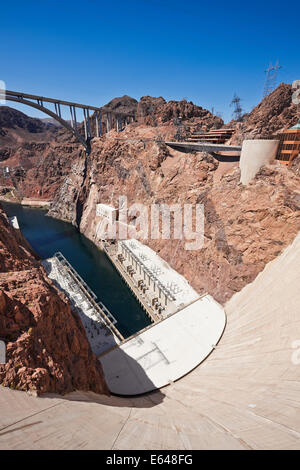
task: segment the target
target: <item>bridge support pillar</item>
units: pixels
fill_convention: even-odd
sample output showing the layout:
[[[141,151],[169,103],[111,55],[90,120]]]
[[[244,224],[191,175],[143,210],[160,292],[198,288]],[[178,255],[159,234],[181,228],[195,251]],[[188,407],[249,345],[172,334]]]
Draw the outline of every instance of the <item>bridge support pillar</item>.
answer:
[[[90,122],[89,109],[87,109],[87,124],[88,134],[88,138],[91,138],[91,129]]]
[[[53,104],[55,104],[55,111],[57,115],[61,118],[61,112],[60,105],[58,102]]]
[[[71,125],[74,130],[75,125],[73,115],[73,111],[72,106],[70,106],[70,110],[71,124]]]
[[[96,131],[96,137],[99,137],[99,126],[98,117],[98,113],[96,110],[95,115]]]
[[[85,137],[86,142],[88,137],[87,122],[86,110],[84,107],[83,111],[84,115],[84,125]]]
[[[77,122],[76,113],[76,109],[73,105],[73,113],[74,127],[77,132]]]
[[[100,136],[102,136],[102,116],[101,111],[99,115],[100,120],[99,125],[100,123]]]

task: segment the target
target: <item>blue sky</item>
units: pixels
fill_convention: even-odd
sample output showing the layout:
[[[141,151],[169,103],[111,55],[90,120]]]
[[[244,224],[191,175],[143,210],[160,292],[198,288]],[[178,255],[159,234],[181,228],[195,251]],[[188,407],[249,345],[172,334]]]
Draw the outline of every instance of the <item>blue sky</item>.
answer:
[[[245,2],[162,0],[90,0],[80,1],[34,0],[12,1],[1,4],[1,25],[0,32],[1,66],[0,80],[4,80],[8,89],[100,106],[117,96],[127,94],[137,99],[144,95],[161,96],[168,100],[185,98],[206,108],[220,112],[225,121],[230,120],[232,111],[229,105],[235,91],[241,97],[244,110],[249,111],[261,100],[265,77],[264,71],[270,62],[278,59],[283,67],[278,73],[278,81],[289,83],[300,78],[300,67],[299,2],[255,1]],[[44,117],[31,107],[18,107],[29,115]]]

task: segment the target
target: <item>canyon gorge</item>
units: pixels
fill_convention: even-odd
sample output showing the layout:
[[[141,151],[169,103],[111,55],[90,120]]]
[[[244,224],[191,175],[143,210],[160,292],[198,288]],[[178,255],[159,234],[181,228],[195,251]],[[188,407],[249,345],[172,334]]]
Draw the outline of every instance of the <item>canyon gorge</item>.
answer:
[[[148,240],[144,241],[177,271],[185,277],[199,294],[208,293],[223,305],[236,293],[253,281],[269,262],[278,257],[293,241],[300,229],[300,162],[297,158],[289,169],[277,161],[262,167],[250,184],[245,186],[240,183],[240,169],[237,161],[229,162],[220,161],[207,152],[181,152],[166,145],[164,141],[173,140],[179,127],[175,120],[180,116],[182,121],[182,134],[188,136],[193,131],[217,129],[225,126],[222,119],[208,111],[185,100],[167,102],[162,98],[143,97],[138,101],[127,96],[110,101],[105,107],[122,112],[135,112],[136,121],[126,126],[122,132],[111,131],[102,137],[93,139],[90,154],[86,154],[81,146],[64,129],[27,116],[8,107],[0,107],[0,168],[11,167],[10,177],[0,177],[1,194],[4,199],[19,201],[24,198],[51,202],[49,215],[72,223],[89,239],[100,246],[100,241],[97,237],[96,205],[101,202],[118,208],[118,196],[127,195],[128,204],[141,203],[149,207],[153,204],[204,204],[204,248],[196,251],[186,251],[183,240]],[[18,389],[65,393],[77,389],[108,394],[103,374],[90,348],[82,326],[65,298],[46,277],[37,257],[21,234],[15,234],[3,210],[0,211],[0,311],[1,315],[0,336],[8,342],[8,363],[0,368],[0,383]],[[226,126],[236,128],[228,144],[240,144],[243,139],[269,137],[297,123],[297,108],[291,103],[292,87],[283,83],[239,122],[232,121]]]

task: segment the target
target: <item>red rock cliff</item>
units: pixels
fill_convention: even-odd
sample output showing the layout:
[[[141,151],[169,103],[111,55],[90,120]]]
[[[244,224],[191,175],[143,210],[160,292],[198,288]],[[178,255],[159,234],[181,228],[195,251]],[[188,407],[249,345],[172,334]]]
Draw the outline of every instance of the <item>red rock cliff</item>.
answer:
[[[299,221],[299,160],[290,171],[278,163],[262,170],[247,188],[239,184],[239,171],[236,164],[220,163],[209,154],[176,152],[157,140],[172,140],[176,131],[171,118],[179,114],[190,120],[202,120],[202,114],[208,128],[214,116],[186,101],[166,103],[163,98],[143,97],[138,104],[130,102],[130,106],[136,106],[139,122],[131,124],[120,134],[112,131],[103,137],[92,141],[92,153],[84,158],[77,145],[68,141],[66,134],[61,133],[54,146],[47,150],[47,157],[31,170],[32,180],[25,179],[24,184],[52,194],[53,204],[50,211],[52,215],[78,224],[80,228],[92,241],[96,241],[96,204],[100,202],[118,206],[118,195],[127,195],[129,204],[139,202],[148,205],[152,203],[203,203],[205,211],[205,243],[203,249],[192,252],[185,251],[182,243],[175,241],[148,241],[149,245],[189,280],[199,293],[207,291],[222,303],[254,279],[257,274],[291,242],[300,228]],[[294,122],[296,118],[295,108],[291,103],[291,85],[281,85],[255,108],[248,118],[248,131],[252,130],[254,135],[268,132],[272,133]]]
[[[7,344],[7,363],[0,366],[0,384],[16,389],[25,390],[35,390],[39,393],[48,392],[66,393],[75,390],[89,390],[99,393],[108,393],[101,365],[91,350],[83,327],[77,314],[72,311],[66,298],[61,294],[47,277],[43,268],[20,233],[10,226],[4,211],[0,207],[0,338],[5,340]]]
[[[257,138],[270,137],[277,134],[285,129],[289,128],[297,123],[299,117],[299,113],[295,104],[293,104],[292,99],[293,90],[291,85],[282,83],[274,91],[268,95],[256,106],[253,109],[242,123],[238,123],[234,121],[228,124],[229,127],[236,126],[237,130],[231,140],[232,143],[241,143],[246,138]]]
[[[263,168],[248,188],[239,184],[240,174],[237,164],[221,163],[208,154],[178,152],[163,144],[154,141],[158,132],[167,138],[174,130],[174,125],[153,127],[142,125],[127,128],[122,134],[122,140],[117,140],[118,134],[113,132],[101,139],[94,139],[91,153],[88,158],[86,176],[83,178],[82,159],[74,160],[73,170],[56,195],[50,214],[60,218],[75,220],[77,211],[80,207],[80,230],[93,241],[97,243],[96,230],[96,204],[100,202],[118,207],[118,195],[127,195],[129,205],[137,201],[149,206],[153,203],[203,203],[205,212],[205,242],[202,250],[186,251],[183,243],[176,240],[151,240],[145,241],[178,271],[185,276],[199,293],[208,292],[221,303],[225,303],[232,295],[254,279],[267,263],[280,254],[286,246],[290,244],[300,229],[300,179],[296,171],[285,168],[278,162],[269,167]]]

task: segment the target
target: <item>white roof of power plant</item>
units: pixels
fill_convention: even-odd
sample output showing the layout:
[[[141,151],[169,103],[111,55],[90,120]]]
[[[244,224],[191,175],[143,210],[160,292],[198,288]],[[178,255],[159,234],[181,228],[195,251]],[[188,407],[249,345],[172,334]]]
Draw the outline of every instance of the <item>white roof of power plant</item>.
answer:
[[[120,241],[119,243],[123,244],[130,252],[133,256],[142,266],[145,270],[160,286],[177,307],[182,307],[188,303],[197,299],[199,295],[191,286],[184,276],[180,275],[178,272],[171,268],[169,264],[165,261],[150,248],[139,241],[134,239]]]
[[[225,328],[226,318],[224,310],[210,295],[206,295],[180,311],[149,327],[118,347],[101,355],[99,359],[103,368],[107,384],[111,392],[122,395],[138,395],[167,385],[188,373],[204,360],[211,352],[219,340]]]

